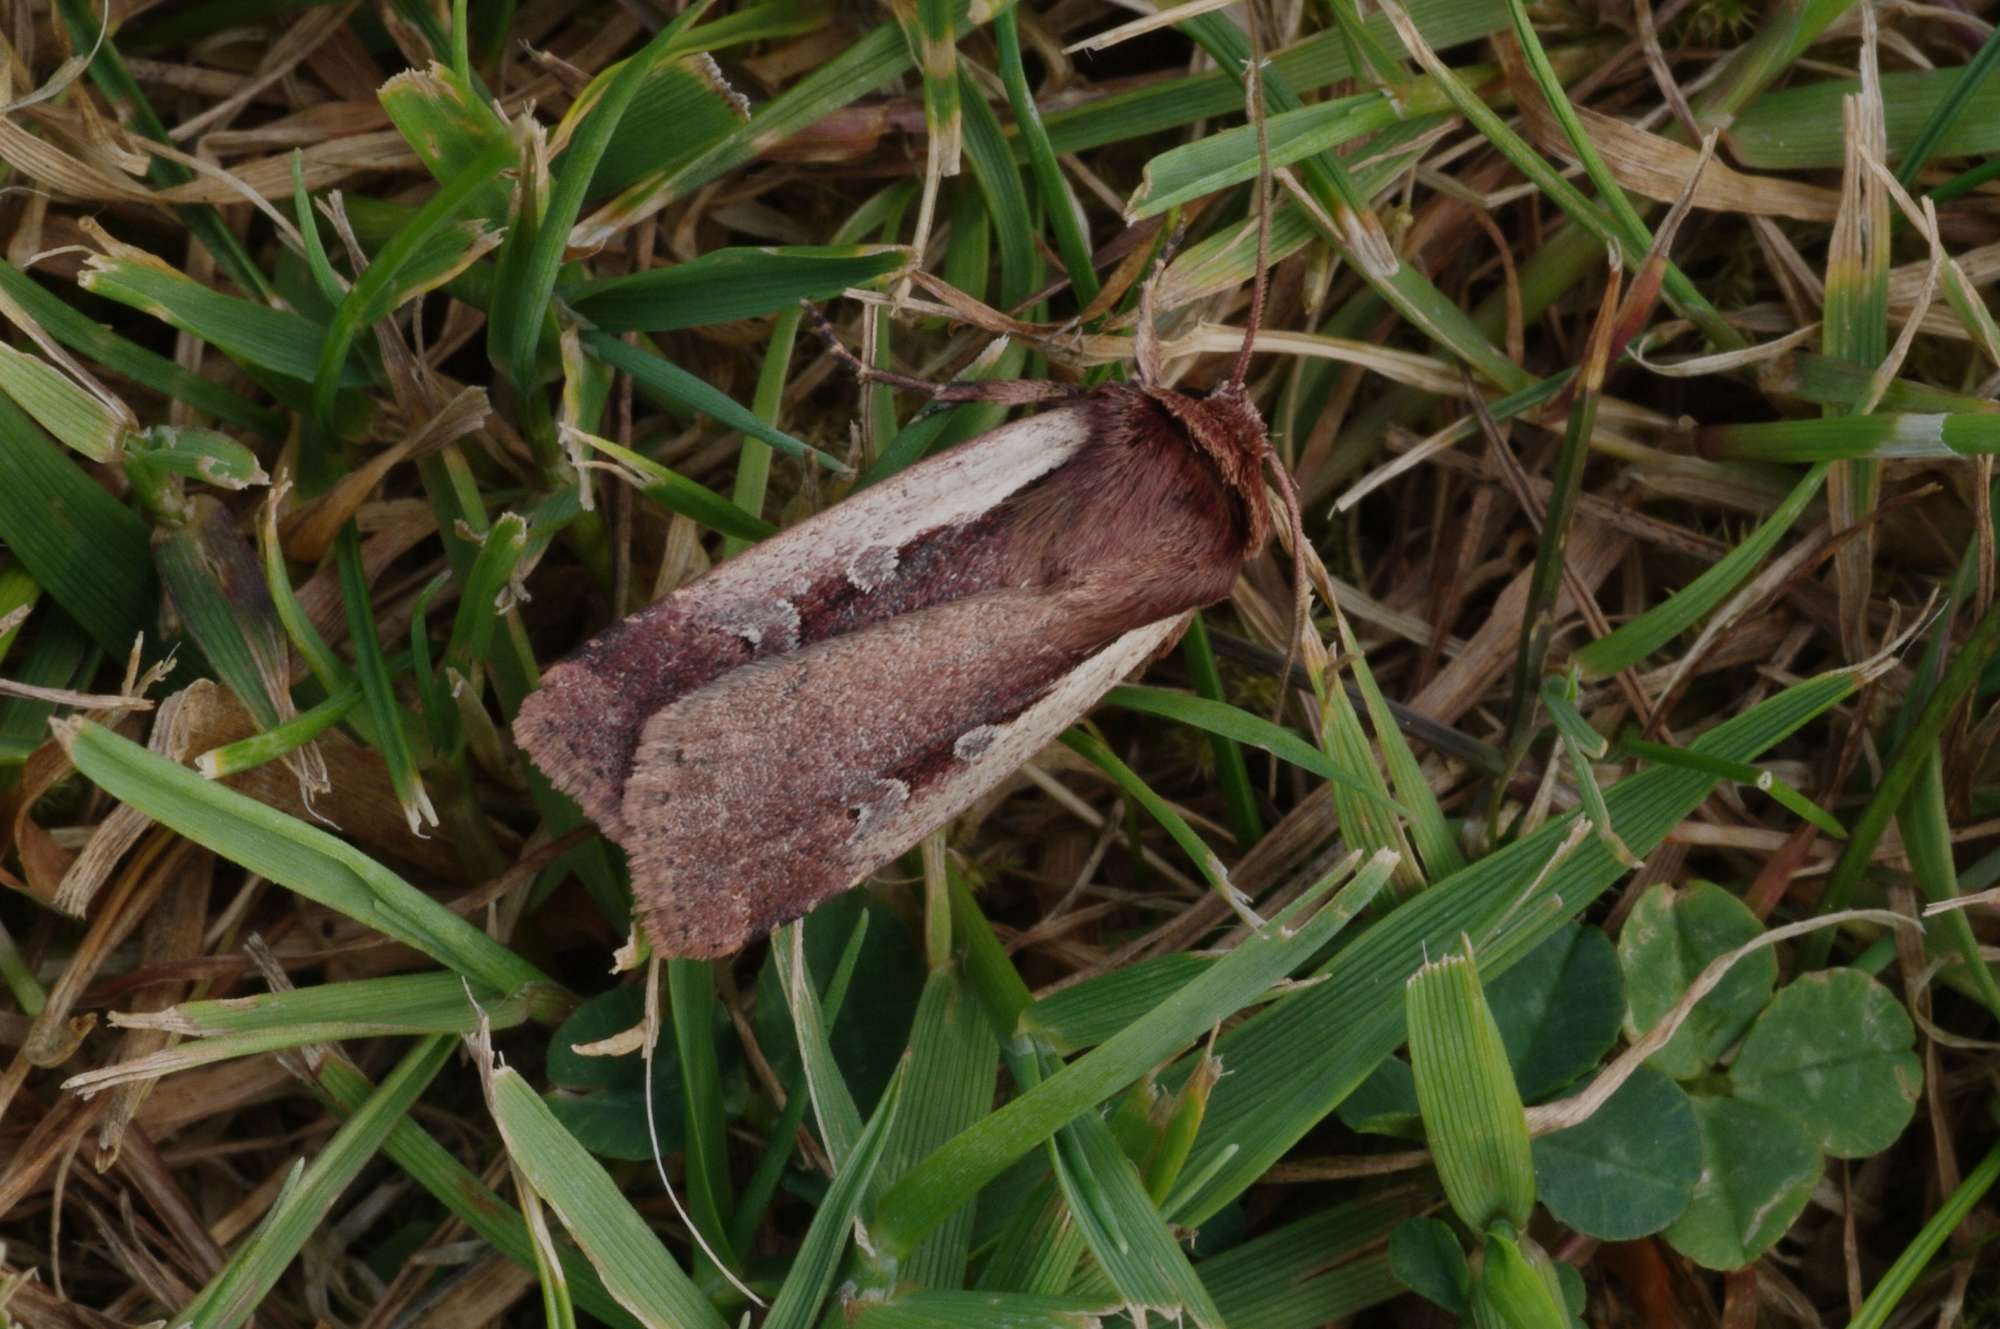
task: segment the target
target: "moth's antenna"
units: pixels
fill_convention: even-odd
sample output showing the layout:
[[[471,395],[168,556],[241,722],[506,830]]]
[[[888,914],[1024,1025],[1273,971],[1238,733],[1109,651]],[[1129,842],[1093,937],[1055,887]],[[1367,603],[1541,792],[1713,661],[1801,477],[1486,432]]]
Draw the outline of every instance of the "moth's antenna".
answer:
[[[1255,207],[1257,232],[1255,266],[1251,304],[1242,345],[1231,373],[1231,380],[1240,385],[1245,383],[1267,296],[1270,229],[1271,168],[1263,82],[1264,51],[1253,0],[1245,0],[1244,14],[1251,55],[1244,72],[1244,87],[1248,114],[1255,131],[1258,154]]]
[[[1042,380],[972,380],[938,384],[908,375],[875,368],[859,359],[842,341],[822,311],[810,301],[801,301],[805,314],[831,354],[847,368],[859,382],[883,385],[922,396],[939,403],[986,402],[1014,406],[1061,404],[1087,395],[1087,390],[1074,385]]]
[[[1251,55],[1243,74],[1247,113],[1256,135],[1258,162],[1256,185],[1256,252],[1251,305],[1242,342],[1226,387],[1243,391],[1267,299],[1272,181],[1267,120],[1263,86],[1264,47],[1253,0],[1244,0],[1244,19]],[[1293,613],[1277,706],[1281,714],[1284,703],[1284,686],[1299,651],[1300,640],[1310,621],[1310,585],[1301,502],[1295,479],[1267,437],[1264,442],[1264,456],[1274,477],[1292,548],[1294,592]]]

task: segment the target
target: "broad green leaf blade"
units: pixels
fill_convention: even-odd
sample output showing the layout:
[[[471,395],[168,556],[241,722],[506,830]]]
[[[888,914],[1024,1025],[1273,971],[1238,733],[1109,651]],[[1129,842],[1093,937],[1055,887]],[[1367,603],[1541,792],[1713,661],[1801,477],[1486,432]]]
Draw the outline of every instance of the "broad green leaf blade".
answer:
[[[931,971],[910,1034],[909,1089],[880,1169],[881,1182],[888,1185],[983,1116],[993,1103],[999,1052],[988,1022],[954,966]],[[969,1206],[930,1234],[899,1270],[900,1277],[921,1288],[952,1288],[963,1286],[972,1233],[972,1213]]]
[[[1705,1268],[1724,1270],[1742,1268],[1774,1245],[1803,1211],[1825,1167],[1820,1152],[1798,1121],[1782,1112],[1740,1099],[1700,1097],[1693,1100],[1701,1147],[1701,1175],[1686,1209],[1664,1234],[1673,1248]]]
[[[195,281],[153,257],[129,250],[114,255],[92,255],[78,281],[82,288],[145,312],[246,362],[307,384],[316,380],[325,330],[298,314],[225,295]],[[365,368],[350,356],[339,363],[338,386],[359,386],[369,381]]]
[[[1425,964],[1406,984],[1411,1062],[1418,1101],[1437,1172],[1454,1211],[1467,1226],[1477,1231],[1502,1218],[1517,1227],[1525,1224],[1535,1202],[1534,1175],[1525,1115],[1497,1026],[1485,999],[1472,957],[1460,952]]]
[[[280,414],[253,402],[116,333],[89,318],[73,302],[51,292],[12,264],[0,259],[0,290],[19,304],[60,344],[170,399],[183,402],[216,419],[268,436],[281,435],[284,427]]]
[[[1888,1148],[1911,1121],[1922,1086],[1922,1066],[1914,1050],[1914,1028],[1902,1005],[1888,989],[1858,969],[1837,969],[1806,974],[1781,990],[1757,1019],[1729,1073],[1736,1096],[1796,1116],[1826,1153],[1837,1158],[1863,1158]]]
[[[1146,164],[1139,189],[1126,204],[1127,218],[1137,221],[1257,177],[1258,159],[1254,126],[1240,126],[1215,133],[1159,154]],[[1374,92],[1334,99],[1269,116],[1267,123],[1271,167],[1276,170],[1394,125],[1403,116],[1384,94]],[[1422,99],[1399,109],[1404,113],[1420,114],[1445,108],[1443,95],[1431,91]]]
[[[254,554],[217,500],[198,494],[186,525],[157,534],[152,552],[161,582],[182,622],[221,681],[225,683],[262,730],[274,728],[289,705],[285,643],[281,625]]]
[[[1793,170],[1837,167],[1843,158],[1841,100],[1860,91],[1858,79],[1832,79],[1799,84],[1760,96],[1729,124],[1725,138],[1732,158],[1750,170]],[[1959,91],[1962,73],[1960,67],[1887,72],[1881,78],[1890,162],[1897,161],[1930,119]],[[2000,150],[2000,78],[1990,73],[1963,102],[1964,109],[1933,146],[1934,157],[1979,156]]]
[[[1037,999],[1020,1021],[1020,1032],[1046,1050],[1065,1055],[1098,1045],[1147,1014],[1160,1002],[1214,965],[1215,957],[1175,952],[1142,959]]]
[[[613,193],[652,173],[669,173],[740,127],[749,116],[746,102],[726,81],[713,60],[693,55],[661,60],[651,68],[616,126],[597,163],[587,193],[592,199]],[[670,44],[674,50],[716,49],[711,43],[728,39],[720,29],[736,21],[743,32],[751,33],[760,8],[769,16],[785,9],[791,0],[776,5],[750,6],[681,34]],[[780,35],[825,17],[799,5],[804,12],[799,18],[773,23],[769,35]]]
[[[0,486],[0,539],[56,603],[90,634],[99,647],[114,658],[124,659],[139,633],[153,628],[158,593],[146,524],[85,475],[84,470],[10,400],[0,396],[0,462],[8,481]]]
[[[434,63],[423,69],[409,69],[386,80],[376,95],[390,121],[440,185],[460,177],[468,166],[485,154],[513,141],[508,126],[500,119],[491,103],[455,72],[444,65]],[[497,172],[469,207],[472,214],[500,224],[506,220],[511,184]]]
[[[115,458],[132,423],[128,412],[115,410],[38,356],[0,345],[0,389],[47,431],[91,462],[105,462]]]
[[[412,1032],[468,1032],[477,1014],[473,1002],[498,1026],[507,1027],[528,1017],[531,1005],[550,1015],[569,1004],[558,989],[548,989],[538,997],[525,988],[508,995],[481,986],[468,993],[465,979],[457,973],[435,972],[348,980],[232,998],[189,1001],[143,1019],[128,1017],[122,1022],[128,1026],[162,1028],[196,1037],[279,1029],[304,1022],[395,1025]]]
[[[1400,1289],[1386,1259],[1378,1253],[1381,1242],[1409,1211],[1398,1203],[1334,1203],[1314,1214],[1263,1233],[1197,1264],[1197,1270],[1231,1329],[1274,1329],[1287,1325],[1320,1325],[1346,1318],[1396,1295]]]
[[[516,220],[498,254],[499,281],[510,298],[497,302],[489,312],[488,356],[524,393],[536,389],[536,346],[546,320],[571,229],[581,211],[593,177],[616,128],[653,68],[665,55],[694,11],[688,11],[662,27],[640,50],[622,61],[596,92],[573,103],[561,126],[571,131],[568,147],[554,169],[545,203],[527,197],[516,203]]]
[[[1658,883],[1642,896],[1628,917],[1619,939],[1619,959],[1625,974],[1629,1011],[1626,1023],[1628,1037],[1637,1038],[1667,1014],[1709,962],[1759,936],[1764,930],[1754,914],[1734,895],[1713,883],[1695,882],[1682,890]],[[1768,948],[1739,960],[1719,986],[1700,1001],[1666,1046],[1647,1060],[1656,1068],[1681,1080],[1704,1073],[1744,1033],[1770,996],[1777,977],[1776,957]]]
[[[910,67],[909,49],[893,24],[880,24],[759,109],[745,122],[690,160],[640,176],[608,203],[580,221],[568,237],[571,247],[594,250],[617,232],[754,158],[766,145],[784,141],[840,107],[869,94]]]
[[[1668,1077],[1643,1065],[1608,1101],[1581,1124],[1534,1140],[1533,1153],[1539,1197],[1554,1215],[1578,1231],[1605,1241],[1634,1240],[1662,1230],[1685,1210],[1701,1172],[1700,1142],[1694,1111],[1685,1092]]]
[[[1119,1146],[1104,1118],[1086,1111],[1057,1134],[1050,1147],[1059,1188],[1099,1267],[1137,1317],[1150,1308],[1178,1319],[1182,1317],[1203,1329],[1219,1329],[1225,1322],[1191,1265],[1185,1252],[1152,1201],[1136,1168]]]

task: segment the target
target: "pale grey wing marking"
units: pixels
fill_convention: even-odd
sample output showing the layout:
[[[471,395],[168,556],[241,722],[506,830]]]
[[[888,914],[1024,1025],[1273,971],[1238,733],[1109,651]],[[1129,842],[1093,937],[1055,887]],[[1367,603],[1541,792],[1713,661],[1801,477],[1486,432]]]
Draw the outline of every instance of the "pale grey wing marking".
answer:
[[[1066,672],[1054,686],[1008,720],[984,726],[953,741],[964,755],[946,770],[945,775],[848,844],[844,858],[852,881],[918,843],[931,830],[962,813],[1027,762],[1091,709],[1109,689],[1133,674],[1173,642],[1186,627],[1187,615],[1177,615],[1125,632]]]
[[[1064,408],[1012,423],[909,469],[759,544],[610,629],[546,673],[541,689],[527,698],[513,727],[517,740],[553,782],[621,844],[629,837],[621,812],[634,735],[659,706],[740,666],[749,649],[760,646],[766,653],[791,649],[799,618],[789,599],[831,570],[847,571],[866,550],[896,550],[921,532],[973,519],[1068,460],[1090,437],[1081,411]]]
[[[921,532],[976,519],[1021,489],[1069,461],[1091,436],[1087,412],[1080,406],[1059,408],[1006,424],[959,447],[927,459],[746,550],[675,594],[700,612],[728,615],[745,601],[787,600],[828,570],[845,570],[867,550],[895,550]]]
[[[669,954],[724,955],[874,870],[990,789],[1178,629],[1177,619],[1129,634],[1094,654],[1060,644],[1067,607],[1047,593],[1001,591],[924,609],[737,670],[662,710],[645,727],[622,810],[642,919],[654,944]]]

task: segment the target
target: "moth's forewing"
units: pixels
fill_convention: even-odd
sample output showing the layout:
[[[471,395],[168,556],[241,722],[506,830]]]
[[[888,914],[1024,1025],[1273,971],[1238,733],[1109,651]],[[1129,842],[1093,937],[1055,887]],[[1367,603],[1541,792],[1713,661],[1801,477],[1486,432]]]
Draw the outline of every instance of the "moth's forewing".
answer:
[[[627,844],[632,832],[620,814],[635,748],[646,721],[664,706],[751,660],[770,657],[966,590],[937,584],[890,584],[903,561],[920,562],[927,535],[948,537],[1069,459],[1089,436],[1078,409],[1052,411],[1002,426],[959,448],[925,461],[747,550],[699,579],[612,626],[545,673],[540,688],[526,699],[512,727],[516,739],[541,770],[612,838]]]
[[[624,808],[636,898],[647,934],[663,952],[700,956],[724,955],[854,883],[966,808],[1076,719],[1175,626],[1172,620],[1125,635],[1108,650],[1079,650],[1061,596],[1005,589],[915,611],[732,673],[661,711],[648,724],[637,750]]]

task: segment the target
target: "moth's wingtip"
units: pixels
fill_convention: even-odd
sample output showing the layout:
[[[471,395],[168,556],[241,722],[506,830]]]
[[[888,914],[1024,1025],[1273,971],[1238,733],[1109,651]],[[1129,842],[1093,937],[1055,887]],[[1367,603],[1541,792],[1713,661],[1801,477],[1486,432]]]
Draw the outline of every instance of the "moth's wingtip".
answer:
[[[722,907],[688,908],[688,901],[676,901],[667,882],[656,872],[644,845],[628,847],[634,908],[639,924],[654,952],[664,958],[704,961],[728,958],[762,937],[765,931],[753,928],[743,910],[729,910],[722,902],[708,901],[708,905]]]
[[[614,840],[624,843],[624,829],[619,811],[623,795],[623,777],[600,769],[605,753],[601,726],[576,717],[578,712],[593,716],[593,708],[579,705],[576,698],[564,696],[560,665],[544,677],[543,686],[525,698],[510,727],[514,742],[554,788],[575,802],[594,823]]]

